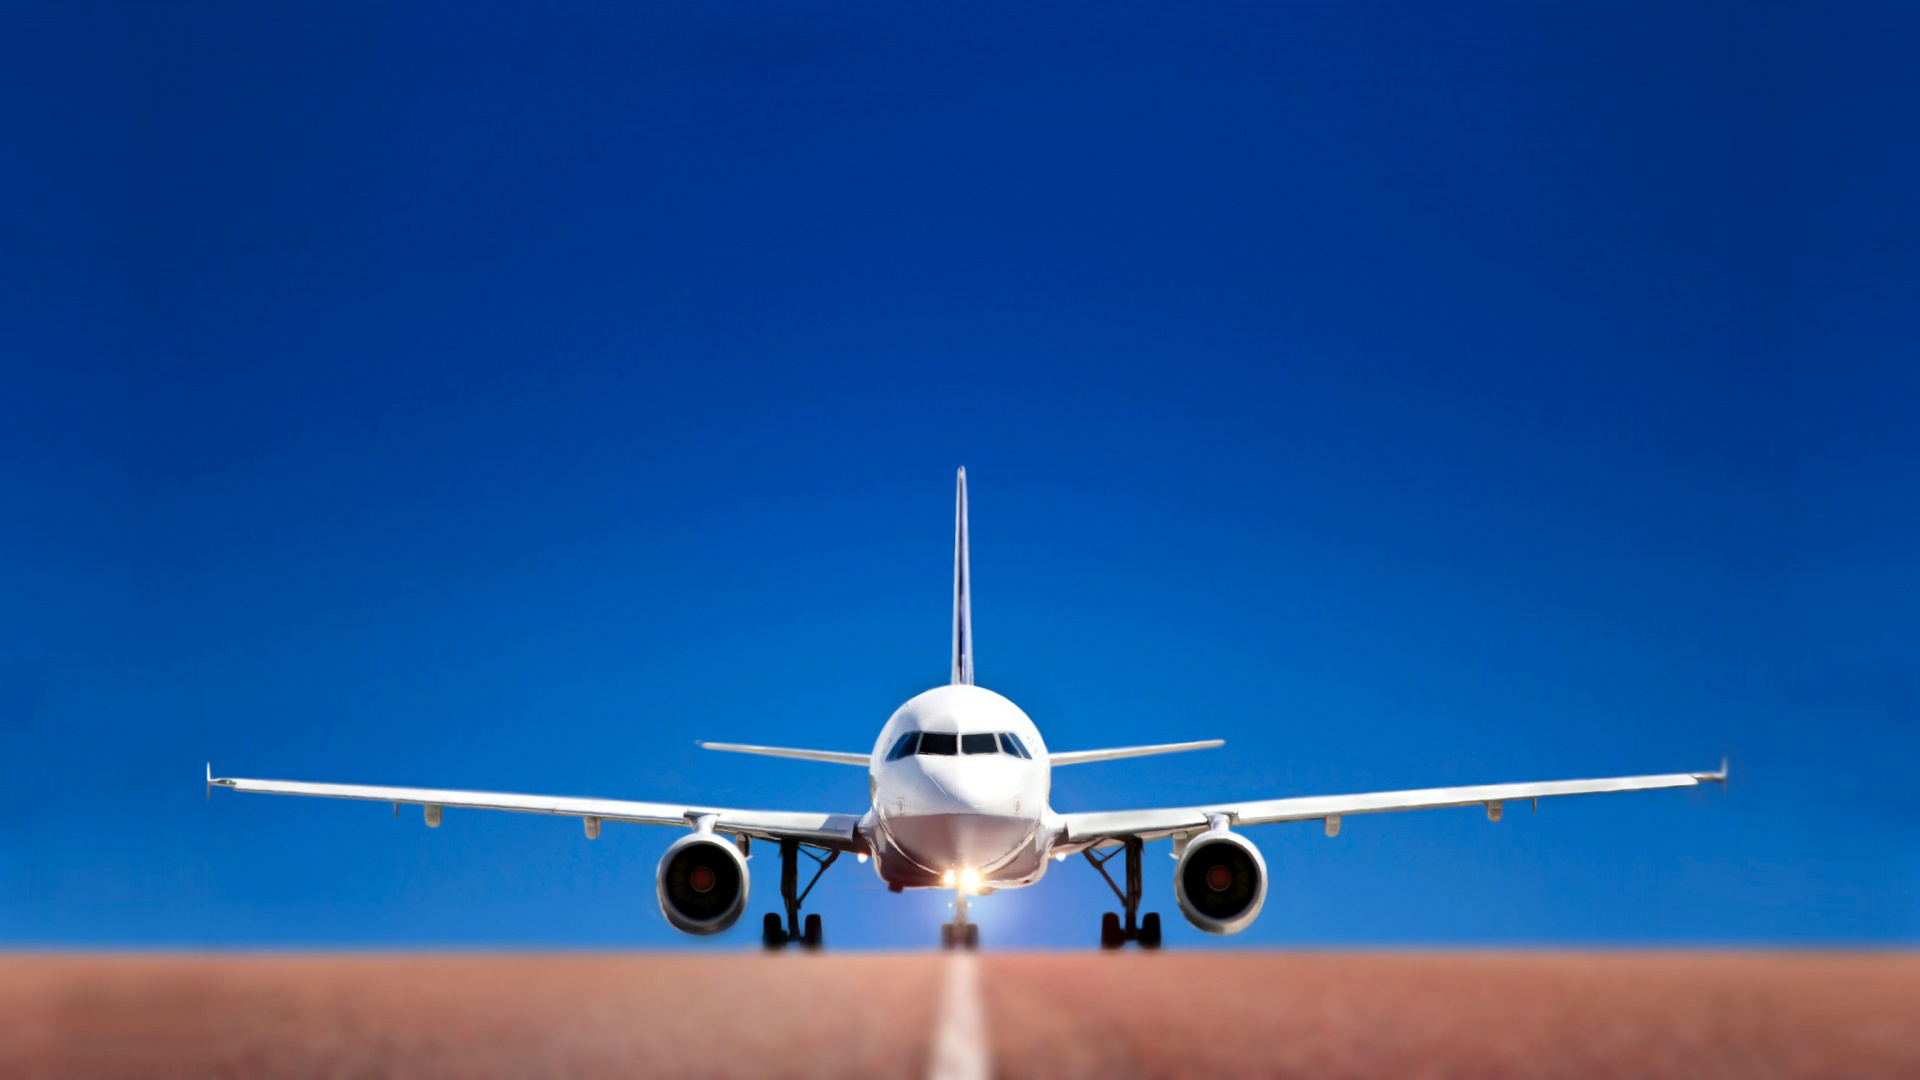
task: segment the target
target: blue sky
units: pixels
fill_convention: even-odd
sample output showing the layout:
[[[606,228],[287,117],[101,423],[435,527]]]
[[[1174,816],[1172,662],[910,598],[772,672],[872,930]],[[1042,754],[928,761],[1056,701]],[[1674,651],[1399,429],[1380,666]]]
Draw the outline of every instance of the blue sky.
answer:
[[[1920,936],[1920,434],[1913,298],[1920,284],[1915,10],[1843,5],[1195,5],[586,5],[15,6],[0,37],[0,325],[0,942],[15,945],[426,945],[754,947],[751,930],[700,943],[659,919],[651,875],[672,831],[454,811],[436,832],[378,806],[226,795],[203,803],[199,771],[859,811],[866,791],[858,769],[703,754],[696,737],[864,750],[899,701],[946,678],[953,468],[971,473],[979,680],[1024,705],[1059,749],[1221,736],[1225,750],[1061,771],[1060,810],[1734,765],[1732,789],[1558,801],[1494,826],[1469,810],[1355,819],[1332,841],[1306,825],[1257,830],[1276,881],[1260,922],[1224,943],[1170,922],[1173,945],[1910,942]],[[1078,861],[975,909],[990,945],[1090,946],[1110,897]],[[833,869],[811,902],[841,946],[927,946],[946,898],[888,894],[866,866]],[[1165,844],[1148,849],[1147,907],[1173,913]],[[756,914],[771,907],[774,861],[756,858]]]

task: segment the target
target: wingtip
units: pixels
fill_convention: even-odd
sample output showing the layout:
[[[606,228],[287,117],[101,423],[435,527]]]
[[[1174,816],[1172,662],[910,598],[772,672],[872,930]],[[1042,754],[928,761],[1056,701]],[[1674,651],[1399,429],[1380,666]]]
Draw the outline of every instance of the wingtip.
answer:
[[[1729,759],[1724,755],[1717,771],[1706,772],[1695,774],[1697,780],[1705,782],[1714,782],[1726,784],[1729,776]]]

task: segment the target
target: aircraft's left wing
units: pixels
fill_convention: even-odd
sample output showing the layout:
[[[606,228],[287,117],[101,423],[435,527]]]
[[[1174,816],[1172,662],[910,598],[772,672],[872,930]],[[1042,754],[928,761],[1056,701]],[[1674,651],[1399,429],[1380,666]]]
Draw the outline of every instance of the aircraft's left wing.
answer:
[[[619,821],[660,825],[696,826],[702,817],[712,817],[714,831],[775,841],[791,839],[827,849],[865,853],[866,841],[857,833],[858,815],[749,810],[592,798],[417,788],[214,777],[208,767],[207,784],[245,792],[339,798],[392,803],[425,806],[428,824],[438,824],[442,808],[512,811],[588,818],[589,833],[597,833],[598,821]]]
[[[1704,782],[1724,782],[1727,774],[1725,761],[1719,771],[1543,782],[1486,785],[1220,803],[1191,807],[1067,814],[1059,815],[1065,830],[1054,850],[1068,853],[1095,846],[1104,841],[1129,837],[1151,839],[1206,830],[1214,818],[1225,817],[1232,826],[1324,819],[1330,833],[1338,831],[1340,819],[1346,815],[1473,805],[1486,805],[1490,817],[1498,820],[1506,803],[1577,794],[1621,792],[1697,786]]]

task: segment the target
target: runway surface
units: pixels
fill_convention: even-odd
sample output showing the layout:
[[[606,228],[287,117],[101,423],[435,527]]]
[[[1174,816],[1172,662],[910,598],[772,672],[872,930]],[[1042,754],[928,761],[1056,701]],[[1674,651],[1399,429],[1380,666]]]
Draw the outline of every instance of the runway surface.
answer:
[[[937,954],[758,954],[0,955],[0,1077],[461,1077],[1003,1077],[1372,1077],[1913,1078],[1920,1068],[1920,955],[1753,953],[1126,953],[983,954],[975,958]]]

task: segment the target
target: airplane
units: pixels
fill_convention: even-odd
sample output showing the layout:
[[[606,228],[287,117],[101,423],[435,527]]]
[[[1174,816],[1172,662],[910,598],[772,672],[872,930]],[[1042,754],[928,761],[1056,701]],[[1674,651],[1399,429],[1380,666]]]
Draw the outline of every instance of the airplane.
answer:
[[[215,777],[207,765],[208,798],[214,786],[246,792],[368,800],[422,806],[426,825],[439,827],[446,808],[514,811],[578,817],[592,840],[608,821],[684,827],[690,831],[667,847],[656,871],[657,898],[666,921],[690,935],[713,935],[731,928],[747,910],[753,842],[777,845],[784,912],[764,914],[762,941],[772,951],[793,943],[815,950],[824,943],[820,915],[801,916],[802,905],[825,871],[844,853],[869,861],[890,890],[945,889],[955,892],[954,920],[940,927],[945,949],[977,949],[979,925],[969,919],[969,898],[1038,883],[1051,864],[1079,853],[1091,863],[1113,890],[1123,911],[1102,915],[1100,945],[1115,950],[1131,941],[1146,949],[1159,949],[1163,934],[1159,913],[1141,914],[1143,845],[1172,837],[1175,900],[1189,923],[1208,934],[1235,934],[1252,924],[1264,904],[1270,878],[1260,850],[1239,830],[1263,824],[1320,820],[1330,838],[1352,814],[1482,805],[1491,821],[1500,822],[1506,805],[1568,795],[1690,787],[1727,781],[1727,762],[1717,771],[1250,800],[1212,800],[1181,807],[1056,814],[1049,804],[1054,767],[1219,747],[1222,739],[1063,752],[1051,751],[1032,719],[1012,701],[975,683],[966,471],[960,468],[957,483],[950,683],[923,692],[898,707],[866,754],[704,741],[705,749],[866,767],[871,804],[859,813],[753,810],[608,799]],[[1124,856],[1124,887],[1106,869],[1115,856]],[[805,888],[799,882],[803,853],[814,866]]]

